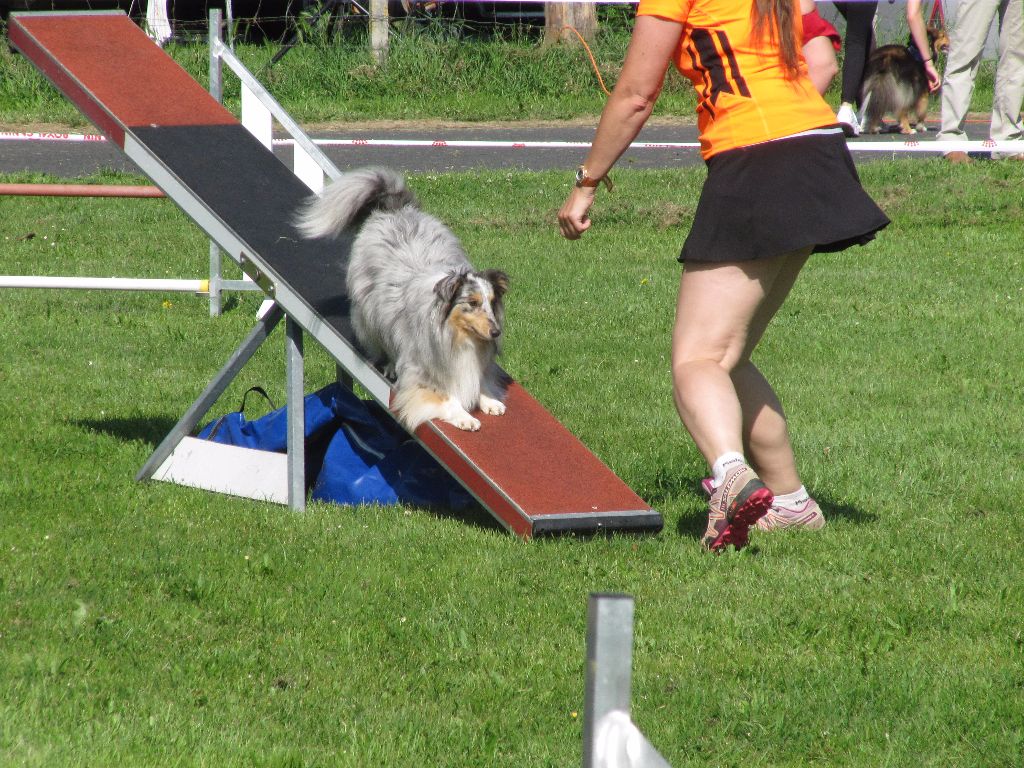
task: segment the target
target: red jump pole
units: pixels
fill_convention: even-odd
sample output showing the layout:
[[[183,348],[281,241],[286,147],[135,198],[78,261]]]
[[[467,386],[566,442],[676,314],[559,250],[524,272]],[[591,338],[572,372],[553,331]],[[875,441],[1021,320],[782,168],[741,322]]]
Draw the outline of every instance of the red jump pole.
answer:
[[[164,191],[154,186],[67,184],[5,183],[1,183],[0,188],[0,195],[27,196],[100,197],[125,198],[160,198],[165,197]]]

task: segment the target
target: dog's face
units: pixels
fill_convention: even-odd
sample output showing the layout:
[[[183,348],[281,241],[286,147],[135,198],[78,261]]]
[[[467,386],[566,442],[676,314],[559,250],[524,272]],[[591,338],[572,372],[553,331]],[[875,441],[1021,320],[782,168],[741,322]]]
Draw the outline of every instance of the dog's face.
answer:
[[[940,53],[944,53],[948,52],[950,45],[950,40],[946,31],[942,28],[933,26],[927,28],[928,39],[932,49],[933,55],[937,57]]]
[[[454,331],[457,338],[473,338],[488,342],[497,341],[501,335],[503,322],[503,297],[509,286],[509,277],[499,270],[487,270],[482,272],[460,272],[447,275],[435,284],[434,290],[447,308],[446,321]]]

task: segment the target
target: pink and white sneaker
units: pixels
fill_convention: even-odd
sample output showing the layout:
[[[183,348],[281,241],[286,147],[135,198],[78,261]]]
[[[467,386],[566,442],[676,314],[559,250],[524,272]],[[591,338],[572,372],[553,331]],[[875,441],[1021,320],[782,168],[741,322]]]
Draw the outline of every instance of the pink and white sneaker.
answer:
[[[736,462],[735,466],[728,470],[721,485],[713,490],[709,499],[708,527],[702,540],[703,548],[718,553],[731,544],[737,551],[748,544],[748,532],[770,509],[774,496],[749,465]]]
[[[774,500],[766,514],[756,521],[756,527],[761,530],[770,531],[792,528],[804,528],[810,530],[819,530],[825,526],[826,521],[816,501],[809,496],[806,501],[798,505],[786,506]],[[701,487],[706,496],[710,498],[714,491],[712,478],[703,478],[701,482]]]
[[[761,530],[769,531],[793,528],[804,528],[810,530],[818,530],[824,527],[825,519],[816,501],[812,498],[808,497],[806,501],[798,505],[790,506],[784,506],[774,503],[767,513],[757,521],[757,527]]]

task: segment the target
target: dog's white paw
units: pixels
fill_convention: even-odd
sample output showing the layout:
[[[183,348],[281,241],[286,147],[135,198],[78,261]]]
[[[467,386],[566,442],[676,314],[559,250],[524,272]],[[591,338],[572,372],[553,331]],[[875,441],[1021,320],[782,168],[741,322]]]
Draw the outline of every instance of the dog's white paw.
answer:
[[[498,416],[503,415],[506,411],[506,406],[501,402],[485,395],[480,395],[480,409],[485,414]]]
[[[461,430],[470,431],[476,431],[480,429],[481,425],[480,421],[467,412],[457,400],[451,398],[445,402],[443,412],[440,416],[442,420],[452,425]]]
[[[451,424],[457,428],[466,431],[478,431],[481,427],[480,421],[468,414],[464,414],[459,416],[454,416],[443,420]]]

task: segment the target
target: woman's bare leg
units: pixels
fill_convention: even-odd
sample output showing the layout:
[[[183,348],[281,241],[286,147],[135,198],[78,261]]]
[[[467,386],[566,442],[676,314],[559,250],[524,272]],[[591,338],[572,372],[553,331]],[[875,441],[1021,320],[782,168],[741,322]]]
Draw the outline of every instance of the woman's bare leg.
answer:
[[[752,321],[746,350],[745,361],[735,367],[731,373],[743,413],[743,436],[746,456],[763,481],[778,495],[790,493],[801,487],[783,408],[775,392],[750,358],[770,322],[787,297],[809,255],[805,252],[788,255],[777,275],[768,295]]]
[[[681,280],[673,340],[673,373],[675,398],[680,417],[709,465],[726,452],[745,453],[754,469],[767,475],[761,479],[776,493],[787,493],[800,487],[784,415],[776,395],[749,358],[771,320],[783,302],[807,258],[809,250],[765,260],[717,265],[690,263]]]

